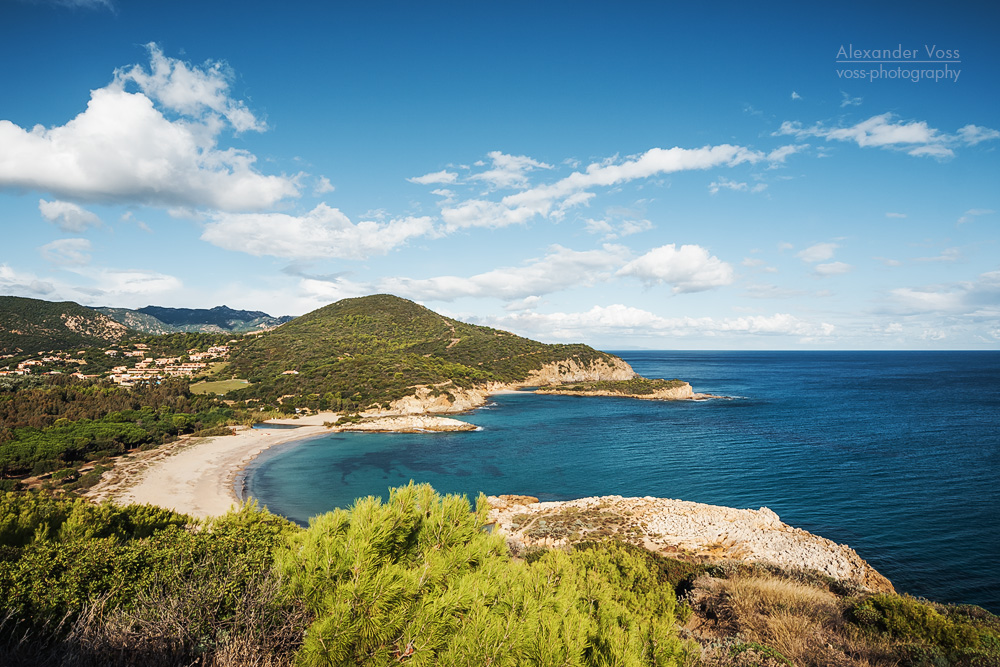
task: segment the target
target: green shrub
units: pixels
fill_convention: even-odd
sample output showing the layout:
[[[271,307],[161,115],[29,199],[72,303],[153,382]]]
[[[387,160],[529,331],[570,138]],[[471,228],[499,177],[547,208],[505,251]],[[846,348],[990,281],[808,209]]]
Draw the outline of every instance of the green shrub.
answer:
[[[276,558],[289,597],[302,598],[316,619],[308,631],[299,659],[303,665],[359,664],[388,666],[404,659],[412,664],[573,665],[623,664],[675,665],[687,659],[690,649],[676,637],[674,590],[635,555],[614,545],[571,553],[548,551],[531,564],[509,558],[502,537],[485,532],[485,498],[481,497],[473,514],[465,497],[438,496],[428,485],[410,486],[392,490],[386,504],[371,497],[357,501],[349,511],[340,510],[312,519],[307,530],[292,535],[289,549]]]

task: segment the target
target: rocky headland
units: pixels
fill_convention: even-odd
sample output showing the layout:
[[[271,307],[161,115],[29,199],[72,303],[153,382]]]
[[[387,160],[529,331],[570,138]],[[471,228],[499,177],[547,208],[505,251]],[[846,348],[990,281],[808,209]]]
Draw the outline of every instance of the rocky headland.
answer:
[[[775,513],[766,507],[756,510],[731,508],[678,500],[651,497],[627,498],[616,496],[593,497],[563,502],[541,502],[530,496],[490,496],[489,518],[495,530],[505,535],[509,545],[517,552],[532,547],[560,547],[584,541],[617,538],[676,559],[702,563],[755,562],[777,565],[782,568],[810,570],[876,592],[894,592],[891,582],[848,547],[783,523]]]

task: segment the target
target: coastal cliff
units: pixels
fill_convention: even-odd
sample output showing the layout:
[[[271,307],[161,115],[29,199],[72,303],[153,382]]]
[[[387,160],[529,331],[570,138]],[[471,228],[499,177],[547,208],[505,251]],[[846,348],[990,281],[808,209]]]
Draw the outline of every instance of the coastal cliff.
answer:
[[[619,496],[592,497],[563,502],[540,502],[530,496],[499,496],[490,498],[489,519],[516,552],[531,547],[566,547],[579,542],[612,538],[622,540],[656,553],[677,559],[703,563],[748,562],[766,563],[789,569],[810,570],[873,592],[895,592],[891,582],[848,547],[781,522],[777,514],[765,507],[757,510],[731,508],[663,498],[626,498]]]
[[[465,412],[484,405],[491,394],[531,387],[547,386],[557,393],[558,386],[583,382],[617,382],[630,380],[639,377],[628,363],[618,357],[600,358],[584,361],[571,357],[566,359],[543,364],[541,368],[531,371],[524,380],[512,382],[489,382],[466,388],[458,386],[449,381],[431,386],[422,385],[415,387],[412,394],[392,402],[385,411],[371,411],[371,415],[404,415]]]

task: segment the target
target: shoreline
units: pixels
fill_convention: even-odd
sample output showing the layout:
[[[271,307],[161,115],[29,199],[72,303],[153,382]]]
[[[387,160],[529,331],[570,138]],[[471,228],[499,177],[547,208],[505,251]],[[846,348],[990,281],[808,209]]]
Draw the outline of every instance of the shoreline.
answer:
[[[567,372],[548,365],[520,383],[497,383],[453,392],[447,397],[434,394],[429,387],[418,387],[414,394],[394,402],[388,409],[363,412],[361,421],[332,426],[341,415],[334,412],[322,412],[302,417],[267,420],[264,424],[292,426],[287,429],[255,429],[251,427],[233,427],[233,435],[194,439],[185,438],[152,450],[132,453],[118,460],[109,472],[82,496],[96,502],[110,500],[122,504],[149,504],[171,509],[200,519],[224,514],[231,509],[240,507],[247,501],[246,470],[261,454],[273,447],[330,433],[347,432],[434,432],[475,431],[479,426],[441,415],[467,412],[485,405],[492,394],[515,393],[526,388],[538,395],[557,392],[538,391],[540,387],[562,384]],[[704,399],[711,396],[693,393],[689,384],[685,384],[684,391],[670,390],[672,400]],[[623,369],[600,369],[613,377]]]
[[[152,450],[135,452],[118,460],[109,472],[82,496],[96,502],[110,500],[120,504],[150,504],[170,509],[200,519],[224,514],[232,508],[239,508],[246,502],[245,475],[247,469],[260,455],[276,446],[298,442],[329,433],[369,431],[382,432],[429,431],[469,431],[478,429],[475,425],[452,418],[423,415],[372,414],[362,423],[333,427],[325,425],[337,421],[338,413],[325,412],[295,419],[268,420],[265,424],[295,426],[287,429],[234,427],[233,435],[198,438],[187,437]]]

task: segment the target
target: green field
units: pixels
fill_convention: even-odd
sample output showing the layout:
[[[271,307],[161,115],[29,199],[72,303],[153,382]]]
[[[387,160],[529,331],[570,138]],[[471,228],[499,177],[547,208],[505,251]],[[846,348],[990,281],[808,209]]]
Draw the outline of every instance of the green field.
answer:
[[[190,389],[193,394],[224,394],[234,390],[248,387],[251,383],[247,380],[235,379],[230,380],[210,381],[203,381],[191,385]]]

